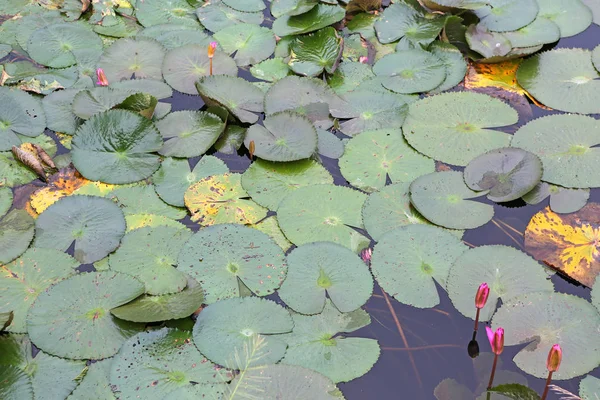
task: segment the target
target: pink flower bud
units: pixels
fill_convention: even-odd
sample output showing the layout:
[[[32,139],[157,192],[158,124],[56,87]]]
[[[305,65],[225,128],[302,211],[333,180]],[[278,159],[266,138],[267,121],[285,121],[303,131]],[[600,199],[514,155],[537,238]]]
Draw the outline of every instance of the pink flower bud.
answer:
[[[97,68],[96,73],[97,77],[97,81],[96,84],[100,86],[107,86],[110,84],[109,83],[105,74],[102,68]]]
[[[208,51],[207,51],[209,59],[214,57],[215,51],[217,47],[217,42],[211,42],[208,47]]]
[[[502,353],[504,345],[504,332],[503,328],[498,328],[495,332],[488,326],[486,326],[486,330],[487,334],[492,350],[493,354],[499,355]]]
[[[360,56],[359,58],[359,62],[364,64],[368,63],[368,57],[364,56]]]
[[[368,264],[369,264],[372,256],[372,249],[370,248],[366,248],[361,251],[361,257],[364,262]]]
[[[487,301],[489,295],[490,289],[487,283],[482,283],[479,287],[476,294],[475,300],[475,304],[477,309],[482,309],[485,305]]]
[[[562,357],[562,350],[559,344],[554,344],[551,349],[548,355],[547,363],[547,367],[548,371],[552,372],[556,372],[559,368],[561,363]]]

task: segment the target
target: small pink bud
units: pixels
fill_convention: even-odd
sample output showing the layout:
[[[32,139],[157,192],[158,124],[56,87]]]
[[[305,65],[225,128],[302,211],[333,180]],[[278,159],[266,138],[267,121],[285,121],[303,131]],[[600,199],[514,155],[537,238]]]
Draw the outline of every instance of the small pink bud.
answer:
[[[98,82],[97,80],[96,85],[101,86],[108,86],[108,79],[106,79],[106,75],[104,75],[104,71],[102,68],[98,68],[96,71],[96,77],[98,78]]]
[[[214,57],[215,51],[217,47],[217,42],[211,42],[208,47],[208,51],[207,51],[209,59]]]
[[[551,349],[548,355],[547,364],[547,368],[549,372],[554,372],[558,371],[561,363],[562,357],[562,350],[559,344],[554,344]]]
[[[487,301],[489,295],[490,289],[487,283],[482,283],[479,287],[476,294],[475,300],[475,304],[477,309],[482,309],[485,305]]]
[[[361,251],[361,257],[364,262],[368,264],[369,263],[370,263],[372,255],[372,249],[370,248],[366,248]]]
[[[368,63],[368,57],[364,56],[360,56],[359,58],[359,62],[364,64]]]
[[[498,328],[495,332],[488,326],[486,326],[486,330],[487,334],[492,350],[493,354],[499,355],[503,352],[504,342],[504,332],[503,328]]]

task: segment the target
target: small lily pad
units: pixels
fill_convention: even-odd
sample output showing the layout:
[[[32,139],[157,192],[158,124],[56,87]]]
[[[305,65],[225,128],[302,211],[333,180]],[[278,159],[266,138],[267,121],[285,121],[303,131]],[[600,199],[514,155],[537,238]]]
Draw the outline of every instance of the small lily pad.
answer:
[[[429,91],[439,86],[446,78],[446,70],[444,64],[436,55],[423,50],[411,49],[409,50],[400,50],[392,54],[389,54],[380,59],[373,68],[373,72],[378,76],[383,77],[382,84],[385,88],[397,93],[406,94],[425,92]]]
[[[217,32],[227,27],[237,24],[248,23],[257,25],[261,25],[264,20],[263,12],[244,12],[233,9],[222,2],[208,2],[197,8],[197,16],[202,25],[211,32]]]
[[[546,18],[555,23],[560,29],[561,37],[570,37],[582,32],[591,25],[593,18],[592,12],[581,0],[537,0],[539,7],[539,11],[538,16]]]
[[[324,71],[330,74],[334,72],[341,54],[341,38],[339,38],[334,28],[328,27],[318,30],[317,32],[295,37],[290,44],[291,57],[289,64],[291,70],[300,75],[309,76],[318,76]]]
[[[410,187],[411,203],[424,217],[434,224],[453,229],[473,229],[485,224],[491,220],[494,214],[493,206],[486,204],[468,200],[486,194],[473,191],[467,187],[463,180],[462,173],[457,171],[438,172],[422,176],[413,181]]]
[[[550,207],[553,212],[565,214],[576,212],[585,206],[590,196],[590,189],[570,189],[555,185],[549,184],[545,182],[540,182],[536,187],[522,197],[523,200],[529,204],[538,204],[550,196]]]
[[[157,122],[156,126],[165,141],[159,153],[165,156],[182,157],[188,158],[198,156],[204,154],[217,140],[225,128],[225,124],[217,115],[202,111],[197,111],[185,110],[171,113],[161,120]]]
[[[536,0],[492,0],[485,6],[474,10],[475,15],[480,19],[480,23],[491,31],[497,31],[504,32],[517,30],[531,23],[537,17],[539,8]]]
[[[280,80],[289,75],[290,71],[289,65],[285,62],[283,58],[278,57],[265,60],[252,66],[250,69],[251,74],[256,78],[266,81],[273,82]]]
[[[226,54],[232,55],[238,66],[244,66],[256,64],[270,57],[273,53],[276,43],[274,35],[268,28],[259,26],[254,24],[243,23],[233,25],[220,30],[213,37],[218,41]]]
[[[35,137],[43,133],[46,126],[46,117],[40,100],[23,91],[6,87],[0,87],[0,103],[3,105],[0,108],[0,151],[9,151],[13,145],[19,146],[21,142],[16,134],[23,135],[29,137]]]
[[[140,24],[146,27],[162,24],[169,23],[194,27],[200,27],[196,16],[194,7],[184,0],[144,0],[143,2],[135,3],[136,16]]]
[[[280,37],[292,35],[296,35],[315,31],[340,21],[345,17],[345,9],[338,5],[325,4],[321,2],[317,5],[311,8],[310,10],[299,15],[284,15],[276,19],[273,23],[272,29],[274,34]]]
[[[113,359],[107,359],[92,363],[89,365],[84,377],[74,391],[69,395],[68,400],[114,400],[116,399],[110,387],[109,378],[110,370]]]
[[[64,90],[56,91],[44,97],[42,103],[46,116],[47,121],[46,123],[48,128],[57,132],[61,132],[66,134],[73,135],[80,124],[85,121],[73,113],[72,105],[75,97],[82,89],[66,89]]]
[[[468,26],[465,36],[467,42],[470,48],[480,54],[485,59],[496,57],[503,57],[508,55],[512,49],[512,46],[509,40],[501,33],[489,31],[483,24],[473,25]]]
[[[395,3],[386,8],[379,19],[375,22],[374,26],[378,38],[381,43],[390,43],[401,39],[412,44],[420,44],[427,45],[436,39],[446,22],[446,17],[435,17],[422,11],[421,7],[417,8],[408,3]]]
[[[14,209],[0,219],[0,264],[6,264],[18,257],[28,248],[34,236],[34,220],[27,212],[23,210]]]
[[[445,67],[446,71],[446,78],[439,86],[433,89],[432,93],[439,93],[453,88],[463,81],[464,78],[467,71],[467,64],[461,51],[455,46],[449,43],[439,41],[435,41],[430,46],[430,51],[441,60]]]

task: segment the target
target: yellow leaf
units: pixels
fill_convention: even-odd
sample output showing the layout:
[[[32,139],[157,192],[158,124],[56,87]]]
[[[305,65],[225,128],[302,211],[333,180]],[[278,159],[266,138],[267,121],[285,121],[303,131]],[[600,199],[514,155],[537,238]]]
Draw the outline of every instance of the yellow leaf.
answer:
[[[493,64],[469,62],[467,74],[465,78],[465,88],[470,89],[492,87],[499,88],[522,95],[527,95],[527,93],[518,83],[516,77],[516,72],[522,60],[518,59]]]
[[[66,168],[53,175],[48,180],[48,186],[45,187],[38,190],[31,195],[30,204],[33,210],[34,210],[39,214],[52,204],[61,198],[70,195],[76,190],[85,185],[92,182],[82,177],[74,168]]]

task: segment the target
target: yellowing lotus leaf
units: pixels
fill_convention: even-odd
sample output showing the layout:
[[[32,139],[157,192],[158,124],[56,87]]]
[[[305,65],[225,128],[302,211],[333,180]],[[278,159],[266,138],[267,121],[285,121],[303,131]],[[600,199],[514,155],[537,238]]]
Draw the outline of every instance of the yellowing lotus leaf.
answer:
[[[465,78],[465,88],[470,89],[493,87],[499,88],[522,95],[526,95],[526,91],[517,83],[516,72],[521,62],[521,58],[493,64],[485,63],[469,63],[467,74]]]
[[[31,207],[39,214],[52,204],[61,198],[69,195],[79,188],[90,182],[90,181],[82,177],[75,168],[69,167],[71,168],[62,169],[57,173],[49,177],[47,186],[35,191],[31,196]]]
[[[576,213],[568,214],[556,214],[548,207],[534,215],[530,221],[525,232],[525,243],[526,249],[533,257],[562,272],[577,281],[589,287],[593,285],[600,270],[600,203],[590,203]]]

